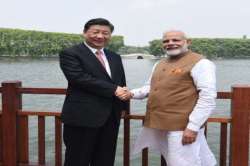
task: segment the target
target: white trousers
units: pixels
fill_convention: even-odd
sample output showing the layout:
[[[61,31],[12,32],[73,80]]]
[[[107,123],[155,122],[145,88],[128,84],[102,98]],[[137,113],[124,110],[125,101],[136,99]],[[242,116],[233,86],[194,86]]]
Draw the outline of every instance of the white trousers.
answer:
[[[143,127],[137,138],[133,147],[132,154],[140,153],[142,149],[147,147],[150,149],[163,155],[166,161],[168,166],[216,166],[216,160],[214,156],[208,146],[204,134],[204,129],[201,129],[198,133],[196,141],[194,143],[187,145],[182,145],[182,139],[183,131],[173,131],[169,132],[162,130],[152,129]]]

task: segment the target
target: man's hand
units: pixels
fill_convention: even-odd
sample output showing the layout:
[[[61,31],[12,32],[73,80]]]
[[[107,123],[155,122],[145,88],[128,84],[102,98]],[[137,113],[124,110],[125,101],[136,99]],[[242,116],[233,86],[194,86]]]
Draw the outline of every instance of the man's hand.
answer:
[[[115,92],[115,95],[120,99],[124,101],[127,100],[131,99],[133,95],[129,90],[127,87],[122,87],[118,86]]]
[[[196,138],[198,133],[196,131],[192,131],[192,130],[186,128],[183,133],[182,142],[183,146],[184,145],[190,144],[196,141]]]

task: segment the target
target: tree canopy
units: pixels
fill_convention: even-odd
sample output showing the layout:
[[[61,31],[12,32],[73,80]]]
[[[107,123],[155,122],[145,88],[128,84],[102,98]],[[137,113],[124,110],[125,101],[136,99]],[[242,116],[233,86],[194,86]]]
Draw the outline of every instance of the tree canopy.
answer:
[[[75,34],[59,33],[47,32],[24,30],[14,29],[0,28],[0,56],[7,56],[14,57],[19,56],[48,57],[53,56],[57,56],[60,51],[65,48],[84,41],[82,34]],[[242,39],[222,38],[193,38],[192,40],[191,49],[210,58],[250,58],[250,38],[249,40],[245,34]],[[155,56],[161,56],[165,54],[162,48],[162,43],[160,39],[153,40],[149,42],[149,46],[142,47],[126,46],[124,43],[124,36],[113,36],[108,46],[107,47],[113,51],[123,54],[138,53],[151,54]]]

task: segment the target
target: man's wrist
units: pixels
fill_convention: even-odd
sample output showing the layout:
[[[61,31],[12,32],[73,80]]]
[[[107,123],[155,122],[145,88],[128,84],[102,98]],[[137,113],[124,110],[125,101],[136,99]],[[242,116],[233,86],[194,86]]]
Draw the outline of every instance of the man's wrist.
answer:
[[[200,128],[201,127],[191,122],[189,122],[187,126],[188,129],[193,131],[198,132]]]
[[[119,86],[116,86],[114,92],[115,97],[117,94],[117,93]]]

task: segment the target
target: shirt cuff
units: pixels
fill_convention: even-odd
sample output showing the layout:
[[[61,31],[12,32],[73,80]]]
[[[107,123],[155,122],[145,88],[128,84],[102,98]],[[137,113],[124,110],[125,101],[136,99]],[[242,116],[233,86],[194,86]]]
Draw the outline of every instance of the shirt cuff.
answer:
[[[191,122],[189,122],[187,126],[187,128],[193,131],[194,131],[198,132],[200,128],[200,126],[198,126],[195,124]]]
[[[140,90],[136,89],[132,89],[130,92],[133,94],[132,98],[135,99],[143,99],[143,92]]]

